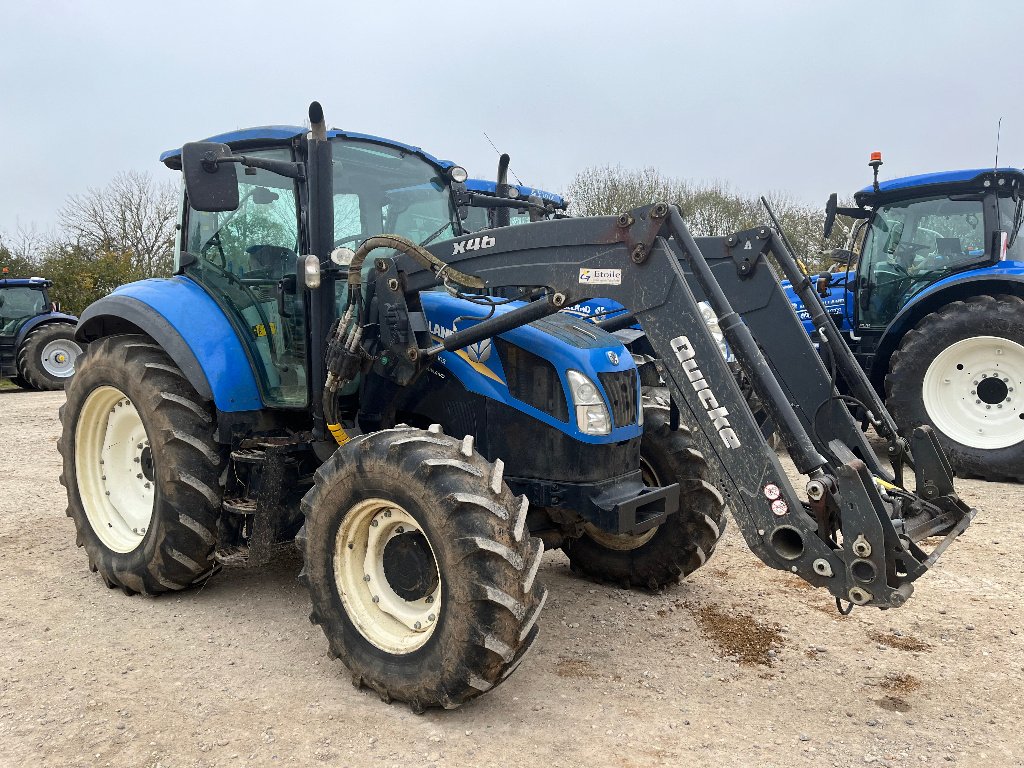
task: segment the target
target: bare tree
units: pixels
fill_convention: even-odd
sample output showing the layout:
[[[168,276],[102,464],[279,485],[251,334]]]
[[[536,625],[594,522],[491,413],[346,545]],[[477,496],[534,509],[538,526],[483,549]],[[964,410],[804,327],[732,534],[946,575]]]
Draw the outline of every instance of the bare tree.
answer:
[[[90,188],[85,194],[70,196],[58,215],[60,225],[74,244],[94,252],[117,252],[128,256],[137,273],[149,277],[169,274],[173,261],[173,245],[177,206],[177,190],[172,182],[156,183],[150,174],[129,170],[118,175],[103,189]]]

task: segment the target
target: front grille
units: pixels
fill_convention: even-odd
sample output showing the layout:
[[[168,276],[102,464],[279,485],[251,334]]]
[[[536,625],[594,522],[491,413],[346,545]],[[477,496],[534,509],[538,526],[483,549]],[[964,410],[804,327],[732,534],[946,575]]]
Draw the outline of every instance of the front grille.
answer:
[[[603,372],[598,375],[610,402],[613,421],[616,428],[636,424],[637,410],[637,391],[636,368],[623,371]]]
[[[567,422],[569,417],[566,396],[557,371],[551,362],[501,338],[496,338],[495,341],[506,379],[507,386],[512,397],[549,414],[558,420]]]

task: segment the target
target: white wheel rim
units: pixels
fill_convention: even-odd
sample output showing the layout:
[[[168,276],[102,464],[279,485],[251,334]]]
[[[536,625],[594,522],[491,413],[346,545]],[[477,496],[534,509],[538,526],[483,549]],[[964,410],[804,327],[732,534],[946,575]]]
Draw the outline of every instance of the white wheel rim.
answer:
[[[590,538],[600,545],[608,549],[619,551],[630,551],[641,547],[652,539],[660,527],[660,524],[637,535],[629,534],[619,534],[608,532],[588,522],[584,525],[584,530]],[[651,465],[641,457],[640,466],[644,483],[650,487],[662,487],[662,483]]]
[[[41,365],[46,373],[55,378],[68,378],[74,374],[76,360],[82,351],[78,344],[68,339],[59,339],[50,342],[43,347],[41,354]]]
[[[348,510],[337,532],[333,562],[335,580],[338,592],[349,618],[363,636],[381,650],[394,654],[407,654],[423,646],[432,635],[438,623],[442,606],[440,575],[433,549],[421,526],[409,513],[393,502],[376,498],[362,501]],[[395,537],[415,533],[422,535],[430,550],[437,579],[436,586],[430,593],[413,600],[406,599],[396,592],[385,570],[385,548]]]
[[[952,440],[972,448],[994,450],[1011,446],[1024,440],[1024,410],[1021,396],[1024,386],[1024,346],[1002,337],[980,336],[962,340],[951,345],[938,354],[925,372],[922,389],[923,401],[927,413],[936,428]]]
[[[75,469],[80,499],[92,529],[103,544],[114,552],[129,553],[140,545],[150,527],[154,508],[155,486],[148,435],[135,407],[124,393],[112,386],[102,386],[89,393],[78,419],[75,436]]]

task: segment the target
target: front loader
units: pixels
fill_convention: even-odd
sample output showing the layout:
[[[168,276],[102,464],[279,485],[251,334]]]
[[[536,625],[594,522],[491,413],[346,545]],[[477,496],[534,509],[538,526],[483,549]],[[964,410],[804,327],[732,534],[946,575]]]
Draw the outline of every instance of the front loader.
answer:
[[[144,284],[86,312],[81,322],[92,343],[68,392],[61,446],[69,505],[91,563],[110,585],[127,591],[162,592],[205,580],[214,568],[212,554],[229,541],[256,552],[295,533],[305,561],[301,577],[311,593],[311,619],[323,628],[332,654],[348,666],[356,685],[372,687],[383,698],[425,707],[456,707],[503,682],[518,666],[539,632],[537,623],[547,593],[536,579],[543,546],[534,536],[591,539],[627,563],[675,547],[700,566],[716,542],[723,522],[718,514],[724,502],[753,550],[766,563],[826,588],[841,602],[887,608],[902,605],[915,582],[968,523],[974,513],[954,493],[947,465],[927,427],[915,432],[911,445],[894,439],[891,459],[897,468],[914,463],[918,492],[878,464],[790,308],[795,329],[790,352],[806,364],[794,371],[774,370],[757,347],[757,308],[789,307],[776,282],[773,293],[750,296],[750,276],[768,273],[731,260],[728,249],[715,265],[690,236],[677,209],[657,204],[617,216],[537,222],[460,235],[457,222],[408,229],[415,237],[367,233],[368,218],[339,210],[356,181],[371,186],[387,169],[366,173],[378,155],[394,152],[381,141],[361,155],[342,140],[331,144],[319,107],[311,108],[308,136],[290,134],[292,157],[246,152],[245,140],[187,144],[179,154],[188,199],[184,238],[212,244],[206,253],[181,253],[186,274],[172,289],[190,300],[179,311],[200,316],[206,336],[190,336],[191,345],[168,334],[139,304],[155,305],[162,283]],[[604,431],[603,420],[632,417],[621,405],[638,399],[639,383],[592,369],[603,355],[615,373],[626,351],[609,346],[599,330],[559,313],[571,304],[606,295],[631,310],[652,342],[673,407],[658,416],[657,427],[673,444],[681,466],[701,469],[670,478],[667,487],[632,479],[630,438],[620,448],[626,476],[583,484],[591,489],[567,506],[555,503],[572,492],[571,477],[532,504],[538,485],[517,492],[506,467],[545,459],[557,465],[544,431],[490,442],[490,434],[454,431],[468,406],[428,391],[424,398],[408,396],[451,354],[480,365],[486,349],[513,334],[543,332],[567,345],[541,360],[538,347],[522,349],[522,371],[555,368],[564,391],[554,393],[555,379],[529,378],[520,392],[566,407],[566,420]],[[279,201],[291,184],[241,193],[240,164],[246,177],[264,172],[295,181],[301,252],[251,251],[233,245],[239,228],[224,227],[203,239],[204,215]],[[711,305],[746,375],[753,382],[806,481],[804,500],[769,449],[699,310],[696,288]],[[252,336],[298,339],[257,360],[237,339],[219,338],[216,357],[195,354],[218,321],[213,308],[234,299],[255,313],[242,316]],[[399,413],[424,414],[417,402],[430,395],[447,421],[424,426],[398,422]],[[441,298],[463,302],[463,314],[439,329],[428,321]],[[378,215],[404,207],[419,182],[397,184]],[[267,365],[274,380],[247,390],[245,371]],[[295,408],[259,407],[268,397],[303,397]],[[197,262],[221,279],[221,294],[199,281]],[[929,534],[950,531],[929,555],[918,546]],[[769,251],[787,268],[788,253],[768,234]],[[294,271],[273,277],[274,259],[290,258]],[[588,469],[582,464],[548,468],[568,474]],[[746,324],[730,304],[751,305]],[[358,238],[338,231],[345,224],[362,226]],[[400,161],[420,151],[407,147],[394,153]],[[515,455],[488,456],[496,444]],[[443,176],[425,183],[444,193]],[[301,494],[301,515],[288,502]]]

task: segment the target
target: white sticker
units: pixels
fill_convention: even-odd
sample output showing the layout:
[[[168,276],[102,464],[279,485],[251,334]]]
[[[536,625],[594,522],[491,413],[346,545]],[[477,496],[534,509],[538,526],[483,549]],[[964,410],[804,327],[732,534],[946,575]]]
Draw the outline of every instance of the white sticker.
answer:
[[[617,285],[621,285],[621,269],[580,268],[579,283],[584,284]]]
[[[777,516],[782,516],[788,513],[788,506],[785,501],[780,499],[773,502],[771,506],[773,513]]]
[[[779,499],[781,492],[778,486],[774,484],[768,483],[764,488],[764,495],[770,500],[774,500]]]

